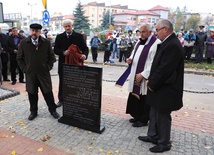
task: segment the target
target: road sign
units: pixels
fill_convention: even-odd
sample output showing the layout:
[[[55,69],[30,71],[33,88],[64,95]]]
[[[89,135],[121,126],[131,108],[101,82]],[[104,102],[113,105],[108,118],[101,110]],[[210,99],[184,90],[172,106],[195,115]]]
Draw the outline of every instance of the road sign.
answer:
[[[43,15],[43,25],[47,25],[49,23],[50,17],[48,10],[44,10]]]
[[[42,2],[45,10],[46,8],[47,10],[47,0],[42,0]]]

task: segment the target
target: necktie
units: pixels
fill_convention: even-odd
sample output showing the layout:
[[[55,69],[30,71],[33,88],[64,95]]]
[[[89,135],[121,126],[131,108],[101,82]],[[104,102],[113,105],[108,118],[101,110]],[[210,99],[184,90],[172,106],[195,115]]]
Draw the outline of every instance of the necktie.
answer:
[[[38,43],[35,39],[34,41],[34,45],[37,46],[38,44]]]

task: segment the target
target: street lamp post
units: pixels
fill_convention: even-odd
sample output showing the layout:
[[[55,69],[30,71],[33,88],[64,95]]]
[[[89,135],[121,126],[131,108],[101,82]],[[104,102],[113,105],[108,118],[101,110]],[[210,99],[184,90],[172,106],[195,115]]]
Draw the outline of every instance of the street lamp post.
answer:
[[[109,13],[109,27],[111,24],[111,0],[110,1],[110,3],[109,8],[110,6]]]
[[[37,3],[33,4],[28,3],[29,7],[30,5],[31,13],[30,20],[34,19],[32,17],[32,7],[36,5],[37,5]]]

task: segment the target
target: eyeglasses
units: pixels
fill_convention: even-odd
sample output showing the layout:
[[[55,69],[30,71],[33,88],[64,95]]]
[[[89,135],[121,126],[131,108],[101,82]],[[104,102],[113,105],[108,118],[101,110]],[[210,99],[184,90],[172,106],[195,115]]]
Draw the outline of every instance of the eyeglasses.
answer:
[[[159,29],[156,29],[156,32],[158,32],[166,27],[163,27]]]

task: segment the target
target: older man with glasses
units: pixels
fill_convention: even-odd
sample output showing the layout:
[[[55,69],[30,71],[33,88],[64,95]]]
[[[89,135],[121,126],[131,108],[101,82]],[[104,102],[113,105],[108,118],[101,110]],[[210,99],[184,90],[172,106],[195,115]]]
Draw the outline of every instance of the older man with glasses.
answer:
[[[158,22],[156,28],[157,32],[157,36],[162,42],[158,46],[157,51],[152,64],[150,75],[147,81],[147,85],[148,89],[147,94],[147,104],[151,105],[149,126],[147,136],[139,136],[138,139],[145,142],[150,142],[156,145],[148,150],[152,152],[158,153],[159,152],[169,151],[171,148],[170,138],[171,126],[171,112],[175,110],[179,110],[183,105],[182,96],[183,98],[183,87],[184,65],[184,57],[182,45],[176,36],[173,32],[173,27],[171,22],[165,19]]]

